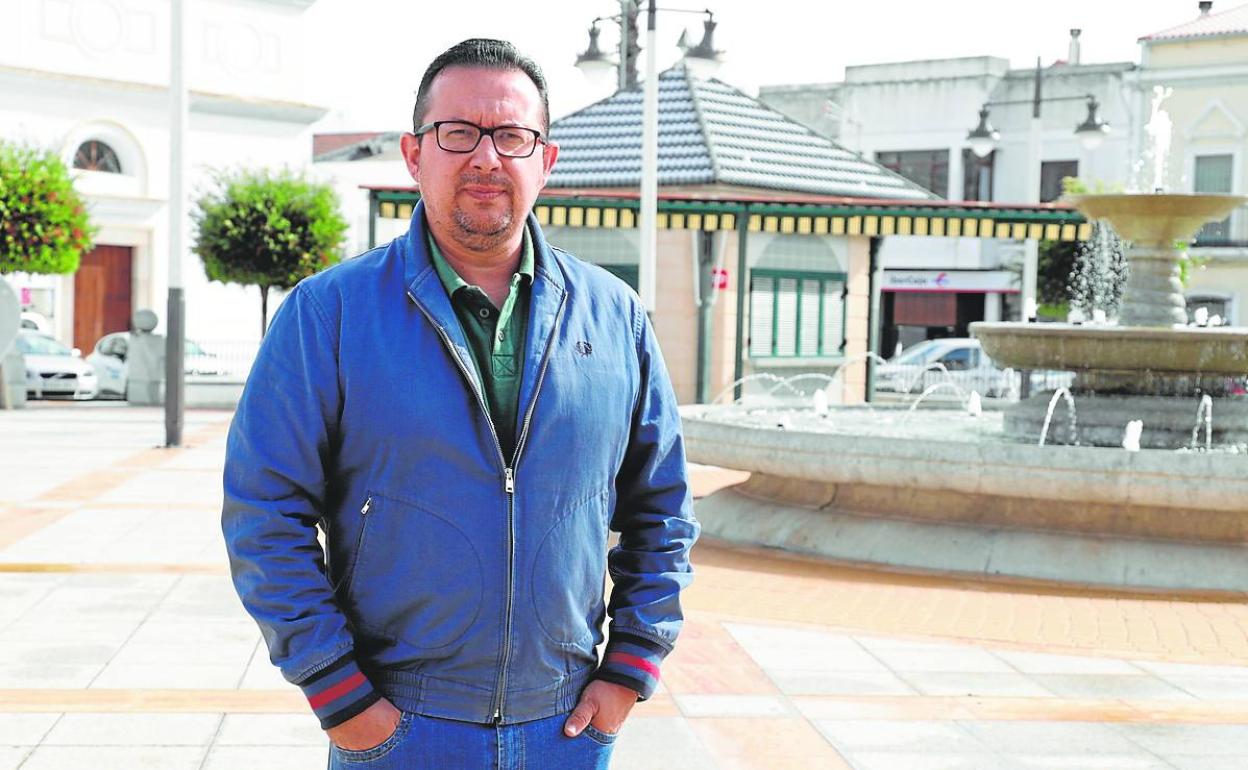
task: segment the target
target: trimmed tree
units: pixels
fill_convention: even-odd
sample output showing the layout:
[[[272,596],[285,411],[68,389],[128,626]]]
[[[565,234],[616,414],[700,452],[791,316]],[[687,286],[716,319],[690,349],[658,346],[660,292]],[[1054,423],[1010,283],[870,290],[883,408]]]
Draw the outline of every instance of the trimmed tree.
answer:
[[[198,228],[193,250],[201,259],[209,280],[259,287],[261,298],[261,337],[267,329],[269,289],[292,289],[299,281],[339,261],[347,224],[338,209],[338,199],[332,188],[293,171],[243,170],[216,174],[214,188],[196,200],[192,218]]]
[[[82,253],[92,248],[92,230],[83,201],[74,187],[69,171],[59,156],[48,150],[0,141],[0,274],[18,272],[48,274],[68,274],[78,270]]]

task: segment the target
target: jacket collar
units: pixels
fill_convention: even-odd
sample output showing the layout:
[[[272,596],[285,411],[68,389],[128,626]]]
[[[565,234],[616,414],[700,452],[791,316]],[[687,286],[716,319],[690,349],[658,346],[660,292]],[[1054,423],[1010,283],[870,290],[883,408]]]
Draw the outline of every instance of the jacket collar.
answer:
[[[535,273],[531,289],[529,317],[517,415],[522,422],[536,394],[543,361],[555,331],[567,293],[564,270],[557,255],[545,239],[535,215],[530,212],[527,222],[534,249]],[[450,299],[436,271],[429,253],[423,200],[414,207],[408,234],[401,240],[404,262],[404,280],[409,298],[420,306],[450,342],[453,352],[460,360],[463,370],[469,373],[472,385],[482,392],[465,336],[452,307]],[[515,427],[519,438],[521,426]]]

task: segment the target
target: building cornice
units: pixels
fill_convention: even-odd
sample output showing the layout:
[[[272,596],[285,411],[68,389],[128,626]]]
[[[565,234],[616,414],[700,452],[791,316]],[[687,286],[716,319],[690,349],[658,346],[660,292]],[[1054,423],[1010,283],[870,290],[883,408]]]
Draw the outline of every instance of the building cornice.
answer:
[[[306,124],[315,123],[328,114],[328,107],[290,101],[240,96],[191,89],[188,109],[193,113],[212,114]],[[22,84],[37,81],[83,87],[96,92],[105,91],[162,97],[167,97],[169,90],[167,86],[112,79],[85,76],[0,65],[0,82],[7,81]]]

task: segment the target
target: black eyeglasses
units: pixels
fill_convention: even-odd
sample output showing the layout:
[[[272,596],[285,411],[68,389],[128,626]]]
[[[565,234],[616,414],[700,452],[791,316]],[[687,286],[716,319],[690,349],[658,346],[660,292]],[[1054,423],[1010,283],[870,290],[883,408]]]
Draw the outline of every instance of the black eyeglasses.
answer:
[[[437,121],[420,126],[413,134],[420,136],[430,131],[434,131],[438,146],[445,151],[455,153],[471,153],[476,149],[483,136],[490,136],[496,151],[500,156],[515,158],[526,158],[532,155],[538,143],[546,144],[539,131],[523,127],[506,125],[486,128],[465,121]]]

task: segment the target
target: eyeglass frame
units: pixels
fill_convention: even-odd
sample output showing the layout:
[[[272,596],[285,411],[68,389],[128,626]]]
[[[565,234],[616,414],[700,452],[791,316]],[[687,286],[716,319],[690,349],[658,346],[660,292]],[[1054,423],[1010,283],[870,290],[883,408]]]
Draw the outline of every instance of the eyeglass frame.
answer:
[[[475,151],[484,137],[488,135],[496,152],[501,157],[520,159],[531,157],[535,152],[538,145],[548,145],[548,141],[539,130],[527,127],[507,124],[486,128],[469,121],[459,120],[441,120],[421,125],[413,132],[414,136],[419,137],[432,131],[439,148],[446,152],[458,154],[468,154]],[[444,147],[441,143],[438,128],[444,124],[457,124],[469,126],[477,129],[478,133],[477,141],[470,149],[462,150],[455,150]],[[522,130],[533,134],[534,140],[532,147],[526,155],[517,155],[507,154],[501,151],[495,141],[494,136],[495,132],[503,129]]]

